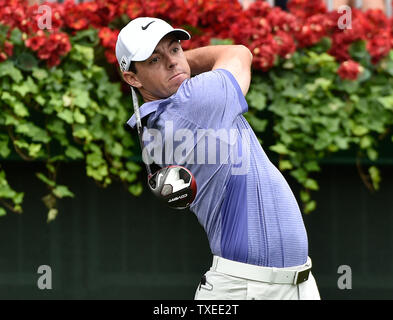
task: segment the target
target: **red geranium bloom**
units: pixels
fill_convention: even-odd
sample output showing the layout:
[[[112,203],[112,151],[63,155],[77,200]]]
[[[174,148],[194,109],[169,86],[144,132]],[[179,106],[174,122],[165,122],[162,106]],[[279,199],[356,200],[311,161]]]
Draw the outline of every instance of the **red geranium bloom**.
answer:
[[[8,57],[11,56],[12,56],[13,52],[13,44],[11,42],[5,41],[4,43],[4,47],[3,49],[5,53],[6,53]]]
[[[106,47],[114,46],[117,40],[117,37],[119,33],[118,29],[114,31],[107,27],[102,27],[104,28],[101,28],[98,34],[100,39],[101,39],[103,46]]]
[[[277,51],[278,55],[284,58],[289,58],[296,50],[296,46],[293,37],[288,33],[283,31],[279,31],[274,35],[274,39],[277,44]]]
[[[357,80],[360,72],[361,72],[361,68],[360,64],[352,60],[349,60],[342,62],[337,72],[339,76],[343,79],[350,80]]]
[[[382,59],[388,55],[392,47],[391,38],[388,32],[382,32],[381,34],[377,35],[367,42],[367,49],[370,54],[372,58],[372,63],[376,64],[377,63]]]
[[[36,35],[31,38],[25,40],[25,43],[26,47],[30,47],[33,51],[36,51],[40,49],[46,42],[46,38],[45,33],[41,30],[39,30]]]
[[[305,19],[312,16],[316,14],[322,14],[327,12],[327,9],[324,1],[322,0],[290,0],[287,5],[288,8],[290,12],[296,16],[301,19]]]
[[[0,62],[6,61],[5,60],[9,57],[5,54],[7,53],[1,52],[0,53]]]
[[[255,67],[264,71],[267,71],[274,66],[277,56],[279,50],[278,45],[272,35],[270,35],[261,41],[253,43],[250,47],[250,49],[253,54],[253,64]]]
[[[117,62],[117,59],[115,53],[114,55],[114,50],[106,50],[104,53],[106,58],[109,63],[113,64]]]
[[[299,30],[300,26],[300,24],[298,20],[297,20],[295,16],[282,10],[282,9],[278,7],[273,7],[267,15],[267,18],[274,31],[282,30],[283,31],[287,32],[292,31]]]

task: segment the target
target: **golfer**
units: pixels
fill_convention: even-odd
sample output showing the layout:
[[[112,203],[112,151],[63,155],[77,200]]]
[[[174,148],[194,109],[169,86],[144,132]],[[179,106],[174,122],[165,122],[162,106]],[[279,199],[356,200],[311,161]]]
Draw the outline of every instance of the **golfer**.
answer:
[[[226,45],[208,46],[186,51],[182,50],[181,41],[191,39],[186,30],[175,29],[166,22],[157,18],[141,17],[131,21],[120,31],[116,45],[116,55],[124,80],[139,91],[145,102],[140,108],[141,117],[147,129],[154,129],[157,134],[153,137],[154,145],[161,144],[162,156],[154,158],[160,167],[176,164],[186,167],[195,177],[198,191],[190,209],[197,217],[207,234],[212,254],[212,266],[203,276],[196,290],[195,299],[320,299],[318,288],[311,272],[311,260],[308,256],[308,239],[298,204],[287,182],[280,172],[269,160],[250,126],[243,116],[249,109],[244,97],[250,89],[252,54],[244,45]],[[206,140],[213,137],[219,147],[207,146]],[[135,128],[136,120],[134,114],[128,121],[129,126]],[[183,152],[177,152],[180,147]]]

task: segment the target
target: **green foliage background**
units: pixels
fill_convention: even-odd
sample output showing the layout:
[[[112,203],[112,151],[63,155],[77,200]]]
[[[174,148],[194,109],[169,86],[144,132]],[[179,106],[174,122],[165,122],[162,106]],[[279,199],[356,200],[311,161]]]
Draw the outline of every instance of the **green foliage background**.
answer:
[[[393,141],[392,131],[393,125],[393,50],[379,65],[373,65],[364,41],[355,42],[350,49],[353,59],[361,63],[363,70],[357,81],[342,80],[337,74],[339,64],[333,57],[326,53],[330,47],[330,39],[325,38],[315,47],[298,51],[289,59],[278,62],[275,68],[266,73],[254,75],[251,89],[247,97],[252,110],[245,116],[261,138],[271,130],[274,137],[274,143],[268,148],[279,155],[279,169],[290,173],[302,186],[300,197],[303,203],[303,210],[306,214],[315,210],[317,203],[312,199],[311,192],[319,189],[318,181],[313,177],[320,169],[320,161],[335,153],[346,150],[355,158],[362,180],[371,191],[378,191],[381,179],[380,171],[375,164],[378,159],[381,146],[388,138],[390,146]],[[366,169],[361,165],[363,159],[372,164]]]
[[[120,81],[112,82],[104,65],[99,63],[101,53],[95,49],[98,43],[97,31],[93,29],[82,31],[71,38],[72,49],[59,66],[48,69],[36,59],[34,53],[23,46],[22,35],[16,28],[13,32],[14,54],[12,58],[0,64],[1,99],[0,120],[0,155],[4,160],[16,155],[26,161],[44,161],[47,172],[37,172],[37,178],[47,185],[49,193],[42,199],[48,208],[48,221],[54,219],[57,213],[56,201],[62,198],[75,196],[67,186],[59,184],[56,180],[56,174],[60,164],[67,161],[84,161],[86,165],[86,174],[104,188],[116,180],[123,182],[131,194],[138,195],[142,192],[142,183],[136,178],[141,167],[132,160],[134,142],[131,135],[124,130],[124,124],[130,115],[130,98],[122,93]],[[8,184],[4,170],[0,170],[0,196],[1,202],[0,215],[4,215],[7,209],[18,213],[22,212],[23,191],[16,191]]]
[[[120,181],[132,195],[137,196],[143,191],[143,185],[138,176],[141,166],[137,141],[124,128],[124,123],[132,114],[130,95],[122,90],[120,78],[114,71],[114,66],[106,63],[96,30],[90,29],[79,32],[70,38],[72,49],[59,66],[48,69],[29,49],[24,46],[22,33],[16,28],[12,33],[11,40],[14,45],[14,55],[7,61],[0,63],[0,156],[2,160],[19,158],[24,161],[40,161],[45,163],[46,172],[36,172],[37,180],[47,185],[48,191],[43,200],[48,209],[48,221],[54,220],[58,212],[56,200],[75,196],[68,187],[59,183],[56,178],[59,166],[66,161],[83,161],[86,166],[86,174],[104,188],[114,181]],[[393,51],[377,66],[372,65],[363,42],[355,43],[351,49],[352,57],[363,65],[364,70],[358,81],[344,81],[336,74],[339,64],[332,56],[326,53],[330,45],[328,38],[312,48],[297,51],[289,60],[277,59],[275,67],[265,74],[254,70],[250,90],[246,98],[249,104],[249,111],[245,116],[256,132],[265,150],[269,150],[278,156],[280,170],[289,172],[303,187],[300,194],[305,214],[315,210],[316,206],[311,193],[320,189],[314,174],[321,170],[320,161],[333,153],[349,149],[357,159],[367,158],[372,162],[377,161],[381,143],[387,139],[392,143],[393,109]],[[24,190],[14,190],[8,183],[5,171],[0,166],[0,216],[6,214],[7,210],[19,213],[23,211]],[[372,165],[361,174],[364,181],[371,190],[378,190],[381,177],[377,165]],[[7,27],[0,27],[0,37],[5,38]],[[215,44],[228,43],[232,41],[215,39]],[[272,136],[272,142],[264,141],[267,136]]]

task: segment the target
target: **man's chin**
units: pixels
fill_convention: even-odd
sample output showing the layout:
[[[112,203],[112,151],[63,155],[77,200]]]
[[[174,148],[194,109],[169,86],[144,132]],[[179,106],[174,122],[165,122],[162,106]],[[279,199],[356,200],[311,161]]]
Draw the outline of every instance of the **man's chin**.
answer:
[[[180,79],[176,79],[176,80],[172,85],[171,87],[174,88],[170,91],[172,92],[171,95],[175,94],[178,90],[183,82],[188,79],[190,78],[187,76],[185,76]]]
[[[190,77],[187,74],[183,73],[175,77],[170,80],[171,84],[175,87],[176,87],[176,92],[177,90],[183,82],[184,81]]]

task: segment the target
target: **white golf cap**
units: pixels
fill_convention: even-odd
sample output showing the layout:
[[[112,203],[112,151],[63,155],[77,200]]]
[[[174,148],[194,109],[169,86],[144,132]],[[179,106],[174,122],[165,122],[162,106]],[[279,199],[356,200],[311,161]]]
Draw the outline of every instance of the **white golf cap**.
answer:
[[[149,58],[157,45],[163,37],[170,33],[174,33],[179,40],[187,40],[191,38],[190,34],[186,31],[181,29],[175,29],[165,21],[157,18],[145,17],[140,17],[131,21],[123,28],[121,30],[118,36],[116,44],[116,58],[122,71],[128,71],[131,61],[143,61]]]

